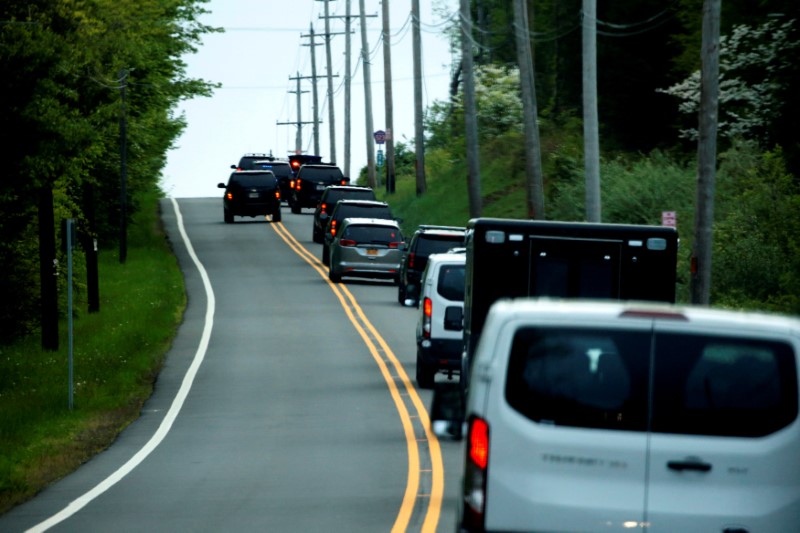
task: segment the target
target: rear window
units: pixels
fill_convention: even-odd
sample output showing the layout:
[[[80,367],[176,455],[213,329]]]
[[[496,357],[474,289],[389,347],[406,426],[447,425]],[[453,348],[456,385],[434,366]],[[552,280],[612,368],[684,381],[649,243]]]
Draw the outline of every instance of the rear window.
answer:
[[[440,267],[437,283],[437,292],[446,299],[452,301],[463,301],[465,289],[465,265],[444,265]]]
[[[290,177],[292,173],[290,165],[287,163],[283,164],[271,162],[259,162],[254,165],[254,168],[268,170],[272,171],[276,176],[281,177]]]
[[[594,330],[571,328],[526,328],[516,332],[510,356],[506,386],[506,398],[510,406],[530,419],[543,424],[638,431],[650,430],[661,433],[758,437],[775,432],[793,421],[798,413],[795,356],[791,346],[786,343],[706,335],[656,334],[654,344],[650,332]],[[653,352],[652,411],[648,407],[652,348]]]
[[[426,257],[432,254],[446,252],[450,249],[458,246],[463,245],[464,240],[463,236],[451,236],[431,235],[419,236],[415,252],[417,257]]]
[[[252,187],[273,187],[277,186],[277,180],[274,174],[264,172],[266,173],[248,174],[244,174],[238,173],[231,177],[231,186]]]
[[[346,218],[374,218],[391,220],[393,218],[389,207],[380,205],[374,206],[363,206],[349,205],[345,206],[340,203],[338,207],[342,207],[343,209],[337,209],[335,219],[342,220]]]
[[[365,189],[361,190],[355,189],[350,190],[330,190],[326,196],[325,201],[331,204],[333,204],[343,199],[375,200],[375,195],[373,189]]]
[[[326,179],[332,182],[343,180],[343,172],[337,167],[331,166],[329,167],[305,167],[301,168],[300,177],[304,179]]]
[[[384,226],[350,225],[345,230],[342,238],[353,240],[360,244],[382,244],[387,246],[391,243],[401,242],[403,239],[399,229]]]

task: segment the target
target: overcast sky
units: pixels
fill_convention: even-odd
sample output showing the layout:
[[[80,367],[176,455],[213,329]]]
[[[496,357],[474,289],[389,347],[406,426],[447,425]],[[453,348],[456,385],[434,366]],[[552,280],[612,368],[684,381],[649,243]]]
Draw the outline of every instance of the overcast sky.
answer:
[[[246,152],[266,152],[284,158],[295,151],[297,112],[296,81],[289,78],[312,76],[310,34],[312,24],[318,43],[325,43],[320,35],[325,33],[325,2],[320,0],[212,0],[206,6],[211,13],[201,19],[204,24],[225,28],[225,33],[207,35],[197,53],[186,57],[188,76],[223,84],[210,98],[197,98],[181,104],[178,112],[185,113],[188,126],[169,154],[161,185],[171,197],[214,197],[222,195],[216,184],[226,181],[232,165]],[[395,142],[409,142],[414,140],[411,0],[385,0],[390,2],[390,14]],[[420,0],[423,67],[423,106],[427,108],[434,100],[446,100],[453,57],[445,33],[446,24],[439,10],[443,10],[455,16],[458,10],[458,0]],[[344,29],[347,0],[331,0],[328,5],[329,15],[343,18],[331,19],[331,47],[334,99],[334,116],[337,164],[344,167],[345,38]],[[361,35],[358,19],[354,19],[351,31],[351,173],[354,178],[366,162],[367,147],[364,97],[363,68],[360,61]],[[379,0],[364,0],[367,17],[367,37],[371,60],[373,124],[375,130],[385,130],[383,46],[380,40],[382,25],[382,7]],[[331,158],[326,79],[319,78],[317,87],[319,102],[320,155],[328,162]],[[313,120],[312,80],[304,78],[301,82],[301,121]],[[302,150],[313,154],[313,126],[308,124],[302,127]],[[317,45],[316,50],[317,77],[327,74],[325,45]],[[359,0],[350,0],[351,15],[359,15]]]

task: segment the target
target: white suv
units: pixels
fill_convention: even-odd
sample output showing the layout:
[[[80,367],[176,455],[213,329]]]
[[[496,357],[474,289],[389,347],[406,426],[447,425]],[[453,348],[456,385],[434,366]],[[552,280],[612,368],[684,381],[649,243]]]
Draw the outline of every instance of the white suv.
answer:
[[[419,316],[416,331],[417,354],[416,363],[416,380],[420,388],[429,388],[433,386],[436,373],[443,370],[451,373],[460,370],[463,347],[463,316],[466,255],[461,248],[459,252],[431,254],[421,277],[421,286]]]
[[[463,496],[459,503],[459,526],[462,531],[547,531],[600,532],[643,530],[650,532],[788,532],[800,528],[800,422],[798,418],[798,354],[800,350],[800,319],[699,308],[642,304],[524,299],[499,301],[491,308],[472,366],[466,409],[467,433]]]

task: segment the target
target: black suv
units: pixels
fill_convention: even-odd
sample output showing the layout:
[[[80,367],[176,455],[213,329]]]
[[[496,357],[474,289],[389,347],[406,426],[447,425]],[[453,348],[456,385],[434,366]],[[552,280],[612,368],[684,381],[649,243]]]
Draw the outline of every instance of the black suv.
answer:
[[[429,255],[436,253],[443,253],[450,249],[464,246],[466,229],[462,227],[427,225],[420,225],[405,248],[400,270],[398,288],[398,302],[404,305],[417,305],[419,296],[421,275],[425,268]]]
[[[330,245],[333,240],[337,230],[345,218],[369,218],[395,220],[392,214],[390,206],[386,202],[371,200],[342,200],[337,203],[330,216],[325,230],[322,253],[322,261],[324,265],[329,265],[330,253]]]
[[[263,153],[247,153],[242,156],[237,164],[231,165],[231,169],[239,171],[244,170],[251,170],[256,169],[255,164],[256,161],[274,160],[274,156]]]
[[[268,170],[274,173],[278,180],[282,200],[287,201],[291,194],[291,184],[293,177],[292,167],[288,161],[272,159],[266,160],[257,160],[252,163],[253,169],[262,170]]]
[[[292,213],[299,214],[304,207],[316,207],[326,187],[333,185],[346,185],[349,180],[345,178],[340,168],[334,165],[320,164],[306,164],[301,166],[295,178],[292,192],[288,201]]]
[[[314,213],[312,240],[316,243],[323,243],[324,239],[324,232],[329,217],[337,203],[342,199],[377,200],[374,191],[368,187],[337,185],[332,185],[325,189]]]
[[[234,223],[234,216],[245,216],[254,217],[264,215],[271,215],[273,223],[281,221],[281,215],[280,192],[277,178],[273,172],[264,170],[247,170],[234,172],[230,175],[227,185],[219,182],[218,187],[226,190],[223,198],[224,218],[225,223]]]

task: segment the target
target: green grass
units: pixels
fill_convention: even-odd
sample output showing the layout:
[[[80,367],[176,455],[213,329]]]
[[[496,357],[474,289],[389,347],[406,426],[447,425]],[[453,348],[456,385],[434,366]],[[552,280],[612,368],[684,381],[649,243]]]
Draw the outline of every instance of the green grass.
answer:
[[[101,250],[99,257],[100,311],[91,314],[86,311],[85,294],[75,294],[73,366],[73,410],[69,411],[67,319],[61,320],[58,351],[42,351],[40,336],[33,336],[13,345],[0,347],[0,513],[29,498],[46,486],[71,471],[111,443],[119,432],[138,416],[142,404],[151,395],[153,383],[181,320],[186,300],[182,274],[160,226],[157,199],[155,195],[147,200],[129,228],[126,263],[120,265],[118,250]]]

